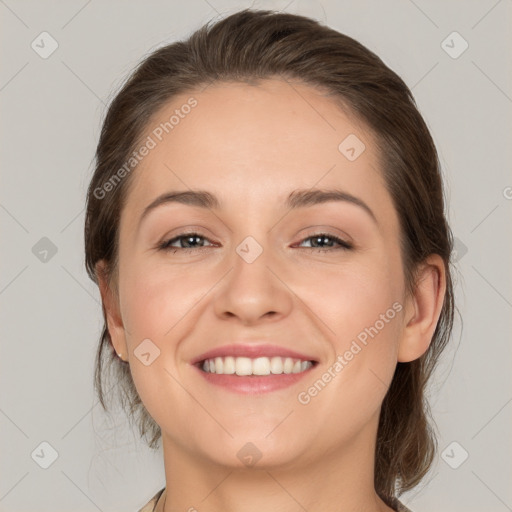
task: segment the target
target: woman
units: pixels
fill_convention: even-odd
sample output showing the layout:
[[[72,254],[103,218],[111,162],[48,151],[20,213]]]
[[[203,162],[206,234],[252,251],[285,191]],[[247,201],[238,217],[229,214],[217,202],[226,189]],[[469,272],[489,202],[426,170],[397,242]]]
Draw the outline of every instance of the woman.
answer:
[[[397,497],[420,482],[432,463],[436,447],[424,388],[451,333],[454,306],[450,264],[452,236],[446,220],[440,166],[434,142],[405,83],[373,53],[355,40],[305,17],[267,11],[244,10],[197,31],[189,39],[157,49],[140,64],[109,107],[97,149],[97,165],[88,190],[85,240],[87,272],[100,287],[105,323],[97,356],[95,382],[104,409],[107,370],[130,418],[153,449],[161,438],[167,483],[142,510],[168,512],[172,510],[229,511],[378,511],[407,510]]]

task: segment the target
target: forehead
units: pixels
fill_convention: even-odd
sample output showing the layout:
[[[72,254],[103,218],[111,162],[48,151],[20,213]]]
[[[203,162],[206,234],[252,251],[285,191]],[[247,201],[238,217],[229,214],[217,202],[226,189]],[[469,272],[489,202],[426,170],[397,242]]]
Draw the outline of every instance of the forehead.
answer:
[[[271,201],[282,201],[293,188],[340,187],[372,204],[373,211],[392,207],[384,186],[373,136],[366,127],[347,111],[343,111],[332,99],[311,86],[277,79],[266,79],[255,85],[240,83],[215,83],[202,90],[194,90],[175,97],[155,114],[148,123],[142,140],[150,140],[153,147],[135,169],[126,204],[130,204],[133,215],[139,215],[147,204],[157,196],[170,190],[196,188],[209,190],[231,206],[254,210]]]

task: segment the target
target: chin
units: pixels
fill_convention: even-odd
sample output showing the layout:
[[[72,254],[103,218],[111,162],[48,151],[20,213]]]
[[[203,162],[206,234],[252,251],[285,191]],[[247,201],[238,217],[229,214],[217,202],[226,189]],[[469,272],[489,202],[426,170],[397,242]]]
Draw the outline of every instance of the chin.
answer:
[[[300,443],[293,439],[275,436],[271,439],[262,435],[261,431],[253,436],[248,432],[243,435],[225,439],[223,443],[217,441],[213,450],[211,446],[202,446],[199,450],[203,452],[205,458],[209,459],[214,464],[237,470],[241,469],[254,470],[273,470],[290,468],[296,463],[299,456],[303,455],[307,448],[306,440]]]

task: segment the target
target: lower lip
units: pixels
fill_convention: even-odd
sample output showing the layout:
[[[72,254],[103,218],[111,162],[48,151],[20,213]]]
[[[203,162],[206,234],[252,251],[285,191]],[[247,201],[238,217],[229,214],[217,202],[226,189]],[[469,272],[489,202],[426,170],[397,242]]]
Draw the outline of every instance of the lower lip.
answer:
[[[208,382],[215,385],[223,387],[233,392],[244,394],[260,394],[274,391],[289,387],[293,385],[309,374],[315,365],[302,372],[286,374],[282,374],[263,376],[243,376],[218,374],[206,372],[197,367],[195,367]]]

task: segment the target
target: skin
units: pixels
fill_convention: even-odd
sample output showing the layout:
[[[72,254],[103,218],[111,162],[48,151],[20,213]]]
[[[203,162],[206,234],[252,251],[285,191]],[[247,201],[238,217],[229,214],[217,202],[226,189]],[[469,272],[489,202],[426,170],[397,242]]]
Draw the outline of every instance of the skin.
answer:
[[[424,262],[415,294],[407,298],[399,244],[399,221],[381,174],[374,139],[365,127],[333,105],[333,101],[310,86],[269,79],[254,85],[222,83],[176,97],[148,122],[147,135],[193,95],[199,104],[146,156],[135,170],[120,223],[118,294],[109,287],[99,271],[100,287],[114,349],[129,361],[134,382],[147,410],[161,427],[167,488],[158,505],[158,511],[184,510],[254,512],[264,510],[295,511],[392,511],[376,495],[373,482],[374,449],[380,408],[398,361],[412,361],[427,351],[439,317],[445,291],[444,265],[440,256],[432,255]],[[210,384],[191,366],[190,360],[206,350],[237,341],[273,343],[312,355],[320,362],[299,384],[263,395],[241,395]],[[404,308],[305,406],[296,397],[320,378],[365,327],[371,326],[397,301]],[[363,200],[374,212],[377,223],[361,208],[348,202],[329,202],[289,212],[284,207],[284,199],[296,188],[327,188],[335,186]],[[214,210],[174,203],[156,208],[138,225],[142,210],[163,192],[203,188],[218,196],[223,208]],[[323,231],[354,243],[355,249],[318,252],[309,237]],[[176,253],[156,250],[157,244],[191,230],[202,235],[192,247],[206,246],[204,250],[184,251],[186,239],[174,242]],[[366,150],[352,162],[337,149],[342,139],[353,133],[366,144]],[[246,236],[252,236],[264,250],[250,265],[235,250]],[[142,340],[150,338],[161,354],[147,367],[133,353]],[[252,442],[263,456],[254,467],[246,467],[236,455],[247,442]],[[323,248],[339,247],[328,238]]]

